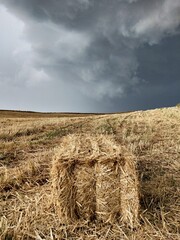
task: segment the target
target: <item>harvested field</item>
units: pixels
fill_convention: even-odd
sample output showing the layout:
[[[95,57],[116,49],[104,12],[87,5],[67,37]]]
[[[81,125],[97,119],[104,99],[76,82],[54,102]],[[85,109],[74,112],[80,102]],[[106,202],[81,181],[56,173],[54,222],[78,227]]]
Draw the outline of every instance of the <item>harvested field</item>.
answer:
[[[0,117],[0,239],[84,239],[128,239],[132,240],[151,239],[163,240],[180,239],[180,116],[180,111],[178,107],[168,108],[119,114],[65,117],[52,117],[43,115],[43,119],[32,115],[25,118],[8,115]],[[136,172],[138,176],[139,206],[139,226],[135,229],[127,228],[123,222],[122,214],[128,224],[134,221],[126,210],[137,204],[130,201],[127,194],[123,195],[116,185],[117,181],[124,185],[123,193],[131,190],[129,196],[136,195],[133,178],[128,176],[134,176],[134,171],[130,160],[123,166],[111,162],[107,157],[117,153],[117,151],[123,152],[124,159],[137,159]],[[61,202],[58,214],[56,205],[59,201],[59,192],[63,196],[60,200],[66,203],[71,199],[68,211],[66,204],[64,209]],[[64,165],[60,164],[60,172],[56,164],[52,166],[53,162],[58,161],[62,155],[68,160]],[[65,225],[59,217],[59,214],[68,219]],[[104,151],[105,161],[98,160],[97,156],[101,156]],[[63,180],[65,195],[62,188],[58,189],[59,185]],[[129,172],[125,179],[122,175],[122,171]],[[116,202],[121,194],[121,207]],[[69,216],[73,216],[74,221],[69,222]],[[67,163],[76,160],[74,166]],[[78,157],[70,159],[70,154]],[[71,145],[67,143],[71,137]],[[90,145],[90,153],[86,147]],[[109,177],[116,180],[110,182]],[[74,203],[72,193],[75,193]],[[115,198],[111,204],[112,196]],[[59,184],[55,181],[58,177]],[[54,181],[54,188],[51,181]],[[104,140],[106,144],[101,144]],[[117,213],[122,213],[119,217]],[[63,148],[67,149],[65,153]],[[79,164],[82,160],[83,164]],[[107,214],[99,214],[102,212]],[[67,190],[69,195],[68,199]]]

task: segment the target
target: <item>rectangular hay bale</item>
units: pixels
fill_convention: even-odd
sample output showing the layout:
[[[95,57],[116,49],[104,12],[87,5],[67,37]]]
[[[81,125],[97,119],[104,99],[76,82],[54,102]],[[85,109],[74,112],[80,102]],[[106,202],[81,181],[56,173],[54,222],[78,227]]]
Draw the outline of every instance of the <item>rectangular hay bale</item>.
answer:
[[[74,173],[73,175],[74,169],[74,164],[73,162],[67,163],[69,162],[63,162],[55,161],[51,170],[53,194],[53,200],[55,204],[55,208],[61,222],[64,223],[68,224],[75,221],[77,219],[76,210],[76,190],[74,184]]]
[[[94,167],[94,163],[92,164],[77,164],[74,171],[75,181],[74,183],[76,191],[76,210],[79,217],[80,218],[85,220],[86,221],[90,221],[94,219],[95,218],[96,202],[96,181]]]
[[[112,222],[120,216],[121,205],[120,202],[120,193],[121,189],[120,182],[120,170],[119,165],[117,162],[111,161],[107,161],[109,162],[101,163],[102,162],[97,163],[96,168],[96,174],[97,178],[96,187],[96,211],[98,220],[100,220],[104,222]]]
[[[121,191],[121,221],[132,228],[136,227],[138,224],[139,204],[139,203],[138,182],[134,163],[131,158],[132,157],[127,154],[125,154],[125,161],[123,166],[121,166],[121,173],[120,177]]]
[[[117,145],[112,137],[106,136],[76,135],[71,135],[65,138],[61,146],[57,151],[53,160],[51,172],[53,192],[53,197],[57,213],[60,219],[64,223],[76,222],[80,220],[87,221],[91,221],[96,218],[99,222],[109,223],[118,222],[122,222],[132,228],[135,227],[138,221],[139,202],[138,189],[138,185],[135,166],[135,157],[129,153],[129,151],[123,147]]]

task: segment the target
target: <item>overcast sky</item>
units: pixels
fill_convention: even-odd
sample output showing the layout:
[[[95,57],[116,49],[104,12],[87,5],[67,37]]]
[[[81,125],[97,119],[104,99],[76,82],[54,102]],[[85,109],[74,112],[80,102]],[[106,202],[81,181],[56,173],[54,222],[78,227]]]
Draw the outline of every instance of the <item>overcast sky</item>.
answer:
[[[94,112],[107,112],[154,108],[175,105],[180,101],[180,0],[0,0],[0,109],[13,109],[43,111]]]

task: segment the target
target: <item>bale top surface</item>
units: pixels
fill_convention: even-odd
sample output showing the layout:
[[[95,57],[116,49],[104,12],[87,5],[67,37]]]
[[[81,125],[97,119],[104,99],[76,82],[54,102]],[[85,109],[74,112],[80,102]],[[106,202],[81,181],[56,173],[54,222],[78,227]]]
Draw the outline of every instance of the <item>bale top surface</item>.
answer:
[[[135,162],[135,157],[123,146],[119,146],[115,141],[113,137],[109,135],[97,135],[83,134],[75,135],[77,134],[73,134],[63,138],[62,142],[60,146],[56,148],[55,153],[55,158],[56,158],[60,157],[59,161],[76,161],[80,164],[86,163],[94,161],[99,161],[108,162],[114,160],[122,161],[126,158],[133,158]]]

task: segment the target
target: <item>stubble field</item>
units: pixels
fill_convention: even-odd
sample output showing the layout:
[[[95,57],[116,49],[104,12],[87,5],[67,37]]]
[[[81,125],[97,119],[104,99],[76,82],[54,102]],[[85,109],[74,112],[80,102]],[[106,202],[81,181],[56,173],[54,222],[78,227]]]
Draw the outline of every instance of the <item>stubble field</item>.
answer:
[[[47,239],[47,240],[58,239],[135,239],[139,240],[144,239],[180,239],[180,108],[176,107],[117,114],[97,115],[66,114],[58,115],[40,115],[33,113],[24,114],[16,112],[0,112],[0,239]],[[95,221],[90,223],[65,225],[60,222],[55,210],[53,202],[53,194],[50,174],[54,153],[56,148],[61,146],[63,138],[72,134],[78,136],[82,134],[89,134],[93,136],[111,136],[118,146],[123,146],[131,153],[136,156],[137,162],[136,170],[138,175],[139,185],[140,211],[139,216],[139,226],[135,229],[128,229],[118,224],[103,223],[99,224]]]

